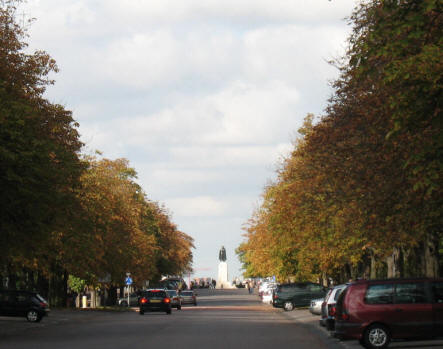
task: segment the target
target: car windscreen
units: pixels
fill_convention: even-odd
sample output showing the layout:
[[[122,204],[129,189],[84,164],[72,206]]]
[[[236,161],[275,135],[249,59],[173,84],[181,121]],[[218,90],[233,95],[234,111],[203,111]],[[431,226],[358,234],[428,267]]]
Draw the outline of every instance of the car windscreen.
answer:
[[[175,291],[170,291],[168,290],[167,292],[170,297],[172,297],[177,296],[177,292],[174,290]]]

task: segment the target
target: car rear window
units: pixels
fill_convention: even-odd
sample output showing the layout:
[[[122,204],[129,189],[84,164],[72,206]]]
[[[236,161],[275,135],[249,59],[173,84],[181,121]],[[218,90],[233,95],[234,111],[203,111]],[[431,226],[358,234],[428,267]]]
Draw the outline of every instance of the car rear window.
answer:
[[[348,288],[349,287],[345,287],[340,294],[337,300],[336,305],[337,309],[342,309],[344,300],[345,299]]]
[[[181,294],[184,296],[191,296],[194,294],[191,292],[182,291]]]
[[[337,289],[334,296],[334,301],[337,301],[340,295],[343,290],[343,288],[339,288],[341,289]]]
[[[37,300],[41,302],[47,303],[47,302],[43,297],[38,294],[35,294],[35,298],[39,299]]]
[[[393,302],[394,288],[394,284],[376,284],[374,285],[369,285],[366,293],[365,302],[368,304],[392,304]]]
[[[325,297],[325,299],[326,303],[329,299],[330,295],[331,295],[333,290],[331,289],[329,289]]]
[[[166,292],[164,291],[148,291],[145,293],[145,297],[152,298],[162,298],[166,297]]]

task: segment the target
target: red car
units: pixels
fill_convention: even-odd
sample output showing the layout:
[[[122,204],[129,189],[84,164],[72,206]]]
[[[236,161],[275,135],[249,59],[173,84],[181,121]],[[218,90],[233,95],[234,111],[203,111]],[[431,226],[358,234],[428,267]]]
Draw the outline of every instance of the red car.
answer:
[[[342,339],[352,338],[360,340],[361,344],[367,348],[387,348],[391,339],[431,338],[443,336],[443,279],[433,279],[429,278],[415,279],[362,280],[350,284],[342,292],[336,304],[335,327],[335,336]]]

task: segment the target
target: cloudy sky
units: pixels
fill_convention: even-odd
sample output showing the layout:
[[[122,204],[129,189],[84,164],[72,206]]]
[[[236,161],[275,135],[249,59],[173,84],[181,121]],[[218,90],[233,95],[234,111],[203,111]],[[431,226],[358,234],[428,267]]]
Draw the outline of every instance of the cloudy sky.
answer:
[[[234,251],[242,240],[242,227],[258,204],[262,190],[268,180],[274,178],[276,166],[291,148],[291,143],[307,112],[321,114],[331,93],[329,82],[339,74],[327,61],[343,53],[350,29],[343,18],[351,14],[355,0],[35,0],[28,0],[24,8],[25,16],[37,18],[30,30],[30,47],[46,50],[57,61],[60,71],[55,77],[57,83],[47,91],[47,98],[73,111],[74,117],[80,124],[81,136],[86,145],[85,153],[100,149],[107,158],[127,158],[138,173],[138,181],[151,199],[166,204],[178,228],[195,238],[194,265],[196,276],[217,276],[218,250],[226,246],[230,279],[240,274],[240,265]]]

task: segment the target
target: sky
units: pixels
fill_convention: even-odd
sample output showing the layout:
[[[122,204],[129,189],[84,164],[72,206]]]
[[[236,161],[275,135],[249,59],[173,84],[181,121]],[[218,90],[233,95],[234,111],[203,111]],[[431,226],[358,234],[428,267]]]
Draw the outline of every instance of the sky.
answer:
[[[28,0],[22,10],[25,16],[37,19],[29,28],[30,49],[46,50],[57,62],[60,72],[53,77],[57,82],[47,90],[46,97],[52,102],[64,105],[80,124],[79,131],[87,154],[99,149],[107,159],[127,158],[138,173],[138,181],[149,198],[166,206],[178,228],[194,238],[196,248],[193,252],[195,276],[217,278],[218,253],[222,245],[226,247],[229,279],[242,275],[235,250],[244,239],[244,226],[260,203],[260,196],[266,184],[275,178],[275,172],[284,157],[290,153],[298,129],[307,113],[322,114],[332,93],[330,82],[338,77],[338,70],[327,62],[343,55],[350,29],[345,19],[356,5],[354,0],[57,0]]]

